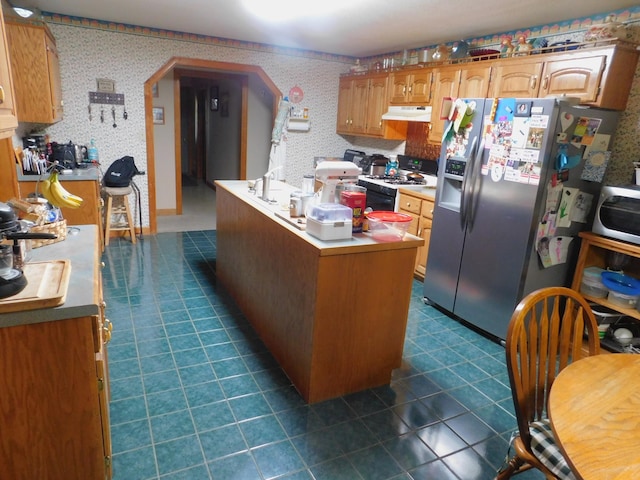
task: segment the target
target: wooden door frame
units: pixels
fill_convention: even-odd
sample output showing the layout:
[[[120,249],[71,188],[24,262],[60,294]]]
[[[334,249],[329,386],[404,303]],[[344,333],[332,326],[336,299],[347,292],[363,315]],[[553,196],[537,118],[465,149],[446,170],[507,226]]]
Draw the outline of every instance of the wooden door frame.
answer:
[[[272,116],[275,120],[279,101],[282,97],[282,93],[264,71],[259,66],[180,57],[172,57],[144,83],[145,123],[145,133],[147,152],[148,203],[149,213],[149,233],[153,234],[157,233],[156,190],[155,165],[154,130],[153,117],[152,113],[153,103],[152,86],[175,69],[179,71],[190,70],[199,70],[203,72],[211,71],[230,74],[253,74],[257,75],[273,95]],[[180,100],[179,95],[180,85],[179,78],[174,78],[174,123],[175,127],[174,138],[174,162],[176,166],[176,193],[178,198],[182,198],[180,159]],[[248,121],[247,108],[247,89],[243,87],[242,100],[241,145],[240,179],[246,179],[247,143],[247,125]],[[180,203],[180,212],[183,207]]]

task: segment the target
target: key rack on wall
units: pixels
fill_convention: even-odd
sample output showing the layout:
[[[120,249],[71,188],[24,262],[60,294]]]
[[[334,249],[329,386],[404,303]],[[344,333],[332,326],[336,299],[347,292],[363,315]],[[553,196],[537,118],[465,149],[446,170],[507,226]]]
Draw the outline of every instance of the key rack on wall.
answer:
[[[125,101],[124,94],[111,93],[99,92],[89,92],[89,102],[92,104],[122,105],[124,105]]]

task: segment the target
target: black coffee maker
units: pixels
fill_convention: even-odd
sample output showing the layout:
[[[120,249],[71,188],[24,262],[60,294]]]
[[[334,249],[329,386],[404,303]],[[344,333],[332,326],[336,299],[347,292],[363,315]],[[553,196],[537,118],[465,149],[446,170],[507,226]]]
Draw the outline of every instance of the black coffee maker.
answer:
[[[4,259],[10,258],[10,264],[3,262],[3,272],[0,276],[0,299],[10,297],[19,293],[27,286],[27,280],[21,269],[14,267],[15,263],[12,259],[20,255],[19,247],[19,240],[40,239],[56,239],[57,235],[49,233],[31,233],[22,231],[20,222],[12,208],[6,204],[0,201],[0,240],[9,240],[14,242],[11,248],[11,257],[6,256],[8,246],[3,246],[0,250],[0,254],[4,255]]]
[[[66,144],[60,144],[53,142],[51,145],[51,154],[49,160],[58,164],[62,169],[73,169],[81,167],[84,161],[84,155],[87,150],[80,145],[74,144],[70,142]]]

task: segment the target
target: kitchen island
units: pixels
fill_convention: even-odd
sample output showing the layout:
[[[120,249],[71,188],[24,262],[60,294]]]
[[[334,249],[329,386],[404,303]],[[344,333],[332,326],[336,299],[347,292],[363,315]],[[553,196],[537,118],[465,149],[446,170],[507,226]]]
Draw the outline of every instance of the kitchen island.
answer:
[[[221,285],[229,291],[249,321],[305,400],[311,403],[389,383],[392,370],[400,366],[411,293],[416,252],[424,240],[408,234],[402,241],[386,243],[374,241],[368,233],[355,234],[348,240],[322,241],[308,234],[287,217],[289,193],[295,188],[280,182],[272,182],[271,189],[274,204],[268,203],[249,191],[247,181],[216,181],[217,241],[216,273]]]

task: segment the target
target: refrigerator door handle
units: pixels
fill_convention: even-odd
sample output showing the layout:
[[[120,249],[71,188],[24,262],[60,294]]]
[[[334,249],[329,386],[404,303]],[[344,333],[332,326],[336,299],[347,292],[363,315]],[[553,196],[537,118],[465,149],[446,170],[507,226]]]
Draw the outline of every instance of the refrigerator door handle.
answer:
[[[469,187],[471,180],[473,168],[473,160],[476,154],[475,148],[477,143],[477,137],[474,137],[470,149],[470,153],[467,159],[467,167],[465,171],[461,188],[460,207],[460,215],[461,229],[465,230],[468,220],[468,209],[470,196]]]
[[[472,169],[472,173],[470,181],[469,194],[469,202],[467,215],[468,217],[467,222],[470,232],[473,228],[477,201],[479,193],[479,182],[481,173],[481,169],[484,151],[485,140],[483,136],[480,146],[475,154]]]

